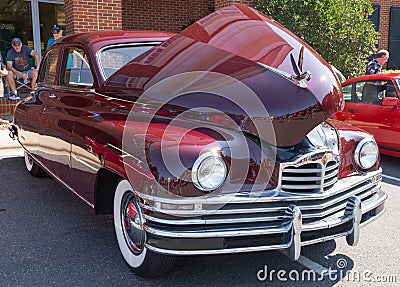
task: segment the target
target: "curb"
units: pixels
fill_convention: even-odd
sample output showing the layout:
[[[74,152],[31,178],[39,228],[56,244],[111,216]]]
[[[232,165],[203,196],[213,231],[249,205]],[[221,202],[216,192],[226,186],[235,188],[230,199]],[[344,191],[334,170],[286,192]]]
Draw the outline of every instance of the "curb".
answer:
[[[0,118],[0,123],[1,129],[7,129],[10,123],[9,120],[3,119],[4,118]]]
[[[0,119],[0,159],[2,158],[17,157],[23,156],[24,152],[23,153],[23,149],[20,145],[16,140],[12,140],[9,136],[8,125],[9,127],[10,122],[7,120]]]

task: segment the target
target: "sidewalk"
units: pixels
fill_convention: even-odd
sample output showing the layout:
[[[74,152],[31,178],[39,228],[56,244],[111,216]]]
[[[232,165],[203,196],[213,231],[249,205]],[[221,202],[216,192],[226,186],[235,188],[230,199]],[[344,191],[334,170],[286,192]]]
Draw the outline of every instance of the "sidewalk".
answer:
[[[1,158],[10,157],[16,157],[23,156],[23,150],[19,143],[15,140],[12,140],[9,136],[8,125],[8,121],[2,121],[2,119],[0,119],[0,160]]]

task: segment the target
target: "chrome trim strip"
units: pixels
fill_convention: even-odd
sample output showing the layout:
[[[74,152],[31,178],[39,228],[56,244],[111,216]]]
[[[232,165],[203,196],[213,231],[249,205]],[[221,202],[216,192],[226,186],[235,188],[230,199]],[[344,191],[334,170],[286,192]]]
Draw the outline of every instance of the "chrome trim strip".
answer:
[[[214,219],[212,218],[204,219],[200,217],[199,218],[181,219],[165,219],[152,216],[144,214],[144,218],[148,221],[155,222],[160,224],[173,225],[195,225],[218,224],[248,223],[279,221],[284,219],[284,216],[273,216],[263,215],[251,217],[249,216],[245,216],[247,213],[245,213],[243,217],[231,218],[224,218]],[[328,214],[342,210],[346,207],[346,202],[334,208],[331,208],[324,212],[315,213],[311,214],[302,214],[303,219],[310,219],[318,217],[324,217]],[[371,195],[375,193],[377,189],[373,189],[359,196],[361,200],[362,199]],[[234,210],[230,210],[230,212],[222,215],[232,215],[238,213]],[[376,207],[369,204],[365,212]],[[248,213],[254,214],[259,213],[253,210],[248,210]],[[379,203],[383,203],[386,198],[386,195],[383,199],[379,199]],[[310,230],[314,230],[312,228],[304,227],[306,231]],[[340,201],[346,199],[346,198],[337,200]],[[323,219],[326,220],[332,216]],[[374,196],[374,203],[374,204],[376,199]],[[268,213],[263,211],[262,213]],[[313,222],[312,225],[316,225]],[[332,215],[333,217],[336,213]],[[333,227],[331,224],[329,226]],[[363,205],[367,203],[363,203]]]
[[[282,233],[288,232],[292,228],[292,224],[286,224],[288,225],[269,227],[253,227],[255,228],[245,230],[241,229],[232,231],[222,228],[217,231],[209,231],[205,230],[195,231],[190,231],[180,230],[176,232],[172,231],[167,231],[154,228],[147,226],[144,227],[147,232],[160,236],[175,238],[195,238],[218,237],[232,237],[236,236],[259,235]],[[338,212],[326,218],[310,223],[302,224],[302,231],[309,232],[307,231],[312,231],[335,227],[345,223],[353,219],[353,215],[349,213],[340,214],[341,208]],[[375,198],[363,203],[368,210],[363,210],[362,214],[377,207],[383,203],[387,196],[383,192],[379,199]],[[357,198],[354,196],[347,201],[346,205],[348,205],[352,198]],[[286,208],[285,218],[287,219],[288,213]]]
[[[154,228],[144,225],[144,230],[147,232],[158,236],[170,238],[198,238],[221,237],[233,237],[242,236],[261,235],[265,235],[285,233],[289,231],[292,224],[287,224],[279,227],[258,228],[248,229],[229,230],[225,230],[221,229],[217,231],[207,231],[203,230],[197,231],[176,231],[178,232],[171,231],[167,231]]]
[[[286,167],[283,169],[287,172],[292,173],[302,173],[309,172],[307,173],[317,172],[321,172],[321,169],[315,169],[299,168],[294,168]],[[320,177],[316,178],[319,179],[320,179]]]
[[[269,217],[265,216],[247,217],[234,218],[208,219],[204,219],[200,218],[196,219],[190,218],[192,219],[183,219],[179,220],[169,219],[164,219],[151,216],[147,215],[142,216],[148,221],[154,222],[162,224],[173,225],[195,225],[218,224],[225,224],[242,223],[263,222],[280,221],[284,219],[284,216],[273,216]]]
[[[286,191],[291,192],[295,192],[290,190],[295,190],[312,189],[319,189],[321,186],[321,184],[307,185],[292,185],[282,184],[281,187],[283,189]]]
[[[298,177],[286,176],[282,176],[282,180],[287,180],[303,182],[306,181],[320,181],[321,179],[321,177]],[[317,185],[318,187],[321,185]],[[284,186],[283,184],[282,186]]]
[[[362,216],[362,210],[361,201],[358,197],[354,196],[349,199],[344,214],[351,217],[352,225],[351,231],[346,237],[346,242],[351,246],[355,246],[358,244],[360,236],[360,224]]]
[[[91,203],[79,194],[71,187],[68,185],[57,176],[51,171],[49,169],[42,165],[40,161],[39,161],[30,153],[24,148],[29,154],[31,157],[35,159],[36,163],[37,163],[51,176],[62,184],[71,191],[79,198],[88,205],[93,208],[94,208],[94,204]],[[22,143],[21,146],[23,147]]]
[[[323,237],[311,240],[305,241],[302,242],[302,246],[306,246],[311,245],[318,243],[324,242],[337,238],[345,236],[350,232],[343,232],[341,233],[340,233],[328,236],[323,236]]]
[[[384,207],[381,212],[372,217],[371,217],[367,220],[361,223],[360,226],[363,227],[367,225],[379,218],[385,213],[386,209],[386,207]]]
[[[141,207],[154,212],[167,213],[171,215],[178,215],[193,216],[214,214],[223,215],[231,214],[248,213],[284,212],[287,208],[285,206],[275,207],[250,208],[209,210],[205,209],[197,210],[167,210],[159,209],[155,207],[143,204],[142,203]],[[333,194],[331,197],[338,195],[341,193],[343,193],[339,198],[333,198],[325,203],[320,204],[308,205],[300,205],[303,200],[300,196],[295,199],[299,201],[298,206],[303,212],[305,211],[323,209],[327,208],[337,202],[343,201],[353,195],[355,195],[367,190],[373,188],[370,192],[373,192],[380,187],[377,182],[373,182],[360,187],[354,190],[350,193],[344,193],[346,190]],[[250,200],[245,202],[237,202],[233,200],[228,203],[267,203],[268,201],[264,200],[262,197],[261,200],[257,199]],[[282,205],[285,204],[286,197],[276,197],[272,198],[267,198],[271,200],[269,202],[276,202],[276,198],[282,199]],[[180,202],[178,204],[188,204],[187,201]],[[366,179],[365,181],[359,183],[360,185],[371,179]],[[308,215],[304,214],[303,218],[308,218]],[[309,196],[303,196],[307,198]],[[319,199],[313,198],[315,200]]]
[[[280,250],[288,248],[289,244],[285,244],[265,246],[250,247],[230,248],[224,249],[202,250],[171,250],[154,247],[147,243],[145,243],[146,248],[152,251],[163,254],[176,255],[211,255],[218,254],[239,253],[248,252],[263,251],[276,250]]]
[[[388,197],[386,193],[382,192],[381,194],[375,194],[374,197],[369,200],[365,202],[362,202],[363,206],[363,213],[369,212],[370,211],[375,208],[384,203],[387,198]],[[378,196],[378,200],[377,198]]]
[[[344,210],[346,206],[346,202],[342,204],[335,207],[331,207],[325,211],[314,213],[310,212],[303,216],[304,219],[319,217],[324,217],[330,213],[340,210]],[[376,189],[374,189],[360,196],[361,199],[367,197],[376,192]],[[345,200],[348,200],[352,195],[354,196],[358,193],[353,193],[351,194],[347,198],[343,198],[343,197],[339,200],[336,201],[338,202]]]
[[[302,221],[302,215],[300,210],[297,206],[293,205],[290,205],[286,213],[292,216],[291,243],[287,250],[287,256],[292,260],[298,260],[300,256],[301,252],[301,243]]]
[[[316,193],[292,195],[290,193],[282,192],[278,190],[271,190],[271,192],[275,191],[279,196],[268,197],[256,196],[252,197],[236,196],[236,194],[228,195],[208,196],[204,196],[197,198],[172,198],[158,197],[154,195],[140,193],[139,196],[147,202],[156,202],[176,204],[200,204],[204,205],[211,204],[242,203],[280,202],[285,202],[297,200],[305,201],[306,200],[322,200],[344,192],[358,185],[371,180],[374,183],[381,181],[375,179],[376,176],[381,175],[382,172],[381,167],[379,170],[365,174],[356,175],[351,177],[342,179],[337,182],[337,188],[336,186],[322,193]]]
[[[261,251],[274,250],[284,250],[290,248],[290,246],[298,246],[298,241],[295,243],[292,242],[296,240],[291,235],[289,243],[266,246],[243,247],[237,248],[216,249],[202,250],[172,250],[164,249],[152,246],[146,242],[145,244],[148,249],[158,253],[174,255],[201,255],[224,254],[232,253],[249,252]],[[300,242],[300,247],[314,244],[331,240],[340,237],[346,236],[352,232],[350,231],[349,231],[339,233],[314,239]],[[368,221],[361,223],[361,227],[378,218],[385,212],[385,207],[380,213],[370,218]],[[292,213],[292,218],[296,217],[299,218],[299,212]],[[300,221],[297,219],[297,223],[293,224],[293,222],[290,224],[291,228]],[[353,214],[352,213],[348,219],[352,219]],[[305,231],[304,226],[301,231]],[[294,210],[293,208],[287,210]],[[297,227],[297,231],[299,231],[298,226]],[[378,207],[378,205],[374,207]],[[294,258],[297,256],[293,256]]]

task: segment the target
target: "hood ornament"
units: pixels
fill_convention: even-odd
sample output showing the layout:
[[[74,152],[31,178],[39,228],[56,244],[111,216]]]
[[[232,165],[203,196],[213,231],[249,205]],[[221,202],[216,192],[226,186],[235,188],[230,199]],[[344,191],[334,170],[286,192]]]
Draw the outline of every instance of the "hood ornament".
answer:
[[[303,88],[307,88],[307,86],[304,80],[309,81],[311,78],[311,72],[309,71],[302,71],[303,67],[304,46],[302,46],[299,54],[298,61],[296,62],[292,53],[290,54],[290,58],[295,75],[292,75],[291,78],[296,81],[299,85],[299,86]]]

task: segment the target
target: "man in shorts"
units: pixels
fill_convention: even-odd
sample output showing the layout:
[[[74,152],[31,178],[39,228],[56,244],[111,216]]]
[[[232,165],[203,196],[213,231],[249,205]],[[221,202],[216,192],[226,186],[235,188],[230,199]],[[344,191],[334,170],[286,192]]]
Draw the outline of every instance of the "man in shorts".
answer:
[[[11,91],[8,99],[15,100],[20,99],[17,92],[16,85],[14,79],[17,78],[23,79],[24,81],[28,81],[28,79],[31,79],[31,86],[33,90],[35,86],[37,79],[40,60],[39,54],[28,46],[22,45],[21,39],[17,38],[13,38],[11,42],[12,48],[8,51],[6,59],[7,59],[7,65],[8,73],[7,80]],[[31,69],[29,58],[31,55],[35,60],[36,65],[36,69]]]

